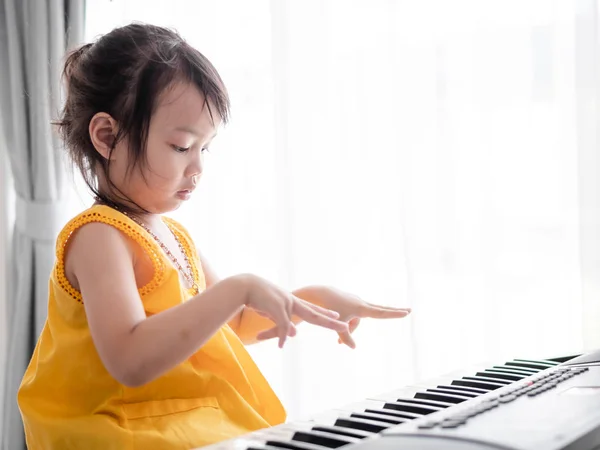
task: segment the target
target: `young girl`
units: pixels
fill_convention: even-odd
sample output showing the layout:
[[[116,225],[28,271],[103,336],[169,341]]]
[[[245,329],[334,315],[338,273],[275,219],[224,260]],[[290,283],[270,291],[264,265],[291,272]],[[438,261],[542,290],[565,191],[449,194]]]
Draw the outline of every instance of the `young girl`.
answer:
[[[339,290],[314,285],[289,292],[255,275],[243,274],[220,280],[197,249],[185,228],[162,214],[176,209],[193,194],[203,170],[203,154],[228,116],[229,102],[225,87],[212,64],[174,32],[160,27],[135,24],[111,31],[93,44],[85,44],[67,58],[64,74],[69,92],[59,125],[68,150],[95,195],[95,204],[71,220],[58,236],[56,262],[51,277],[47,320],[17,395],[29,449],[77,449],[191,449],[285,422],[285,410],[243,345],[264,339],[278,338],[280,347],[297,332],[294,324],[304,321],[336,331],[340,341],[354,348],[351,334],[362,317],[390,318],[407,316],[408,310],[372,305]]]

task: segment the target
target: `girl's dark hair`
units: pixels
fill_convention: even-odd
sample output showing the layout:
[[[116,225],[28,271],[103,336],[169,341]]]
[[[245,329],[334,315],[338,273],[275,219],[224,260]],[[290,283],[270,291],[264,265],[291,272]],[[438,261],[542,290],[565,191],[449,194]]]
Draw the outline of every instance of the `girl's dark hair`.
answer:
[[[209,60],[185,41],[176,31],[153,25],[134,23],[109,32],[94,43],[85,44],[69,54],[64,65],[63,76],[66,82],[66,98],[63,111],[57,123],[61,135],[70,156],[98,201],[128,212],[146,212],[111,184],[109,173],[109,161],[96,151],[90,139],[89,126],[92,117],[99,112],[106,112],[119,123],[118,133],[112,145],[111,153],[120,140],[127,139],[131,164],[128,170],[145,163],[146,148],[150,121],[160,94],[175,81],[191,82],[204,95],[206,107],[213,118],[209,101],[214,105],[223,123],[228,123],[230,104],[227,91],[218,73]],[[112,192],[100,192],[98,187],[97,170],[102,170]]]

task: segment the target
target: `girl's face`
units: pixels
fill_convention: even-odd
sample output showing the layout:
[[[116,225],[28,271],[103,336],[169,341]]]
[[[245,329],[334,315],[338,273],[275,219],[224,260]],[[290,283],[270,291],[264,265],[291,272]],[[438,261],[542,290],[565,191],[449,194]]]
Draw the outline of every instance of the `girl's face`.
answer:
[[[113,183],[119,190],[138,205],[148,211],[158,214],[172,211],[178,208],[184,200],[189,199],[199,180],[203,169],[203,155],[214,137],[221,123],[215,108],[211,103],[212,118],[206,103],[204,97],[194,85],[179,83],[165,91],[159,98],[158,104],[150,122],[147,142],[146,157],[147,164],[138,165],[127,173],[129,158],[125,139],[118,143],[112,154],[110,166],[110,176]]]

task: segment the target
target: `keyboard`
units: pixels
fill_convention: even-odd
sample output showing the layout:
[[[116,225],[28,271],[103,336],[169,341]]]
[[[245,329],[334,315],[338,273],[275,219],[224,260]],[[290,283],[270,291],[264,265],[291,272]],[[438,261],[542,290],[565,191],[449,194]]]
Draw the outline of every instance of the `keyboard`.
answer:
[[[519,359],[482,365],[379,395],[325,412],[305,421],[292,422],[261,430],[205,447],[210,450],[326,450],[344,447],[344,450],[543,450],[600,450],[600,351],[547,359]]]

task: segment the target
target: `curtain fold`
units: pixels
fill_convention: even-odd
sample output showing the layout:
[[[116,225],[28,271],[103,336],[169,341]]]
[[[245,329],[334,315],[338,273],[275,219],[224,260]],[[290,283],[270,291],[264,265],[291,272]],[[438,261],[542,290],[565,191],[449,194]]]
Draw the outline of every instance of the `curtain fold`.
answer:
[[[60,227],[67,219],[67,189],[62,154],[56,134],[50,125],[60,110],[62,99],[60,81],[61,65],[66,50],[82,41],[84,25],[84,2],[80,0],[1,0],[0,5],[0,57],[2,61],[0,81],[0,104],[2,108],[2,122],[16,195],[15,227],[13,235],[7,304],[8,319],[8,345],[5,377],[2,434],[3,448],[9,450],[25,448],[22,423],[16,400],[17,390],[46,317],[48,293],[48,280],[54,260],[55,239]]]

